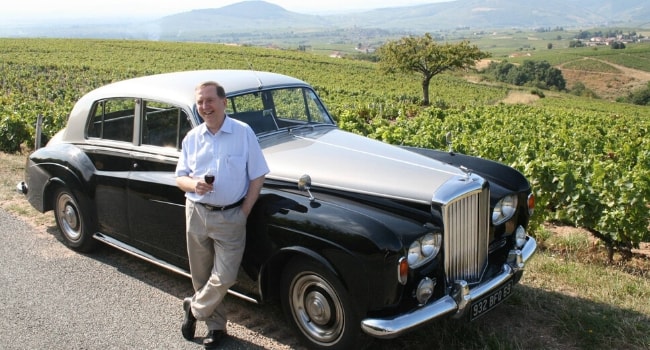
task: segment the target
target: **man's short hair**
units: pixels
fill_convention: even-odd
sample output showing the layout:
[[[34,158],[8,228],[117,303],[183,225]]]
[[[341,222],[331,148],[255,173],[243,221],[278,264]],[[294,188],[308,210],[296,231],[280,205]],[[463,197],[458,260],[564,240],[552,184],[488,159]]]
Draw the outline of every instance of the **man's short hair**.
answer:
[[[194,91],[198,91],[202,88],[209,86],[214,86],[216,90],[217,96],[221,98],[225,98],[226,96],[225,89],[218,83],[214,81],[205,81],[197,86]]]

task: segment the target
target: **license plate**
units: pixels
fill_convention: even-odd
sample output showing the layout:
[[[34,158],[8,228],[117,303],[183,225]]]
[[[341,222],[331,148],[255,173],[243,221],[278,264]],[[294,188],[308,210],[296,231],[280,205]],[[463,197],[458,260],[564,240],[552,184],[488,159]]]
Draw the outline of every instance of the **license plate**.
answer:
[[[495,290],[474,302],[471,306],[470,315],[470,320],[473,320],[483,315],[492,309],[503,301],[511,295],[513,283],[512,280],[508,280],[508,281]]]

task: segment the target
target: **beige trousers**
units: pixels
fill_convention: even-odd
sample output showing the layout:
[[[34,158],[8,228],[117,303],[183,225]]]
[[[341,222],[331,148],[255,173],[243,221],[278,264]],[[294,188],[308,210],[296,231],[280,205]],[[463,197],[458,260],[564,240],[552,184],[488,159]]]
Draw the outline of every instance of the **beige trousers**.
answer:
[[[226,330],[227,319],[225,308],[222,301],[230,287],[235,283],[245,246],[246,218],[240,207],[223,211],[211,211],[187,199],[186,204],[186,233],[189,262],[193,286],[195,293],[192,298],[191,308],[193,313],[198,320],[205,321],[208,330]]]

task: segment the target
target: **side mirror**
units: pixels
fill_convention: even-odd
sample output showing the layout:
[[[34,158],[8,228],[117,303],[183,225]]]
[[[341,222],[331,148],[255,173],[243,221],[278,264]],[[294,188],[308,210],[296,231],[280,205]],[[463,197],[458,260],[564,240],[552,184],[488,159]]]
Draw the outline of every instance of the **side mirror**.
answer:
[[[310,193],[311,183],[311,177],[306,174],[301,176],[298,182],[298,189],[302,191],[306,191],[309,195],[309,199],[310,201],[314,201],[315,199],[311,192]]]

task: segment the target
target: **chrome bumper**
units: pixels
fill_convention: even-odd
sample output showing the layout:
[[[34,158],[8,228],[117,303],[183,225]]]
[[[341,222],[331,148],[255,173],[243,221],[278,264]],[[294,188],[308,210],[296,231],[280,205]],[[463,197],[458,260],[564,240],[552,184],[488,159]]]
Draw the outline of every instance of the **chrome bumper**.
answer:
[[[412,311],[408,313],[388,318],[366,318],[361,321],[361,327],[364,332],[374,337],[385,339],[394,338],[423,324],[440,317],[453,313],[457,315],[463,315],[472,302],[491,292],[510,279],[519,271],[523,269],[525,263],[536,251],[537,245],[534,238],[528,236],[527,241],[521,250],[514,250],[510,252],[510,256],[507,263],[503,265],[501,272],[493,278],[476,287],[470,289],[466,281],[457,281],[452,295],[447,295],[418,309]]]

